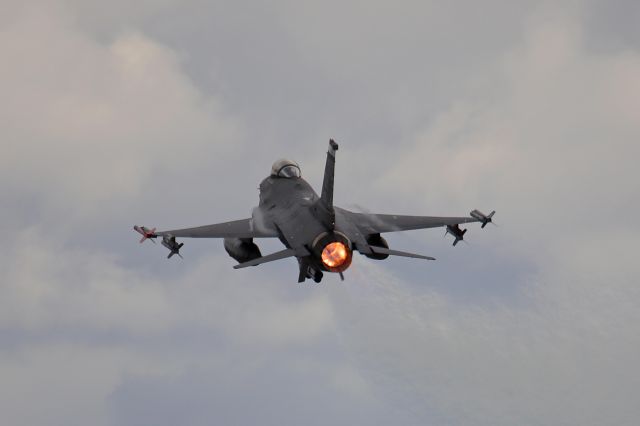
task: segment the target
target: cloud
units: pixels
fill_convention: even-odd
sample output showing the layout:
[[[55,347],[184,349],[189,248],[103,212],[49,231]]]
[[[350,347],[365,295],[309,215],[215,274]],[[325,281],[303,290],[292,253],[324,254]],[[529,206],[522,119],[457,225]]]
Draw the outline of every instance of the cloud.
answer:
[[[10,247],[2,250],[4,278],[0,293],[0,335],[3,345],[0,355],[0,371],[4,371],[3,392],[8,392],[3,410],[7,418],[15,424],[59,424],[97,417],[97,424],[108,424],[112,416],[116,416],[117,424],[130,424],[133,420],[129,402],[121,395],[138,394],[140,381],[154,383],[155,393],[144,392],[147,397],[134,397],[137,406],[147,411],[142,418],[150,419],[153,413],[170,414],[165,410],[151,409],[158,404],[179,415],[202,388],[227,395],[227,402],[240,401],[242,394],[253,388],[257,376],[263,377],[261,385],[253,396],[258,398],[272,380],[295,381],[285,392],[289,398],[301,391],[300,384],[308,377],[318,381],[324,396],[342,391],[346,398],[359,399],[359,395],[352,396],[359,383],[351,384],[343,371],[349,371],[349,365],[334,366],[335,355],[325,362],[299,355],[303,364],[289,372],[293,360],[288,351],[300,353],[323,351],[334,327],[332,308],[326,295],[307,291],[293,303],[285,291],[291,284],[255,274],[251,281],[260,285],[248,285],[245,275],[234,274],[227,259],[217,255],[190,262],[188,273],[178,278],[154,274],[122,265],[117,256],[100,250],[90,252],[70,249],[37,236],[37,232],[26,231]],[[195,405],[203,410],[192,414],[198,418],[206,413],[220,415],[221,406],[212,413],[207,406]],[[237,393],[229,394],[222,384],[236,383]],[[162,398],[172,398],[183,392],[187,392],[171,404]],[[229,411],[227,415],[246,417],[249,413]],[[200,385],[189,377],[199,374]],[[277,360],[278,370],[272,371],[271,366]],[[104,405],[113,397],[114,406]],[[180,390],[176,383],[189,387]]]
[[[414,147],[388,172],[378,179],[403,197],[417,189],[414,185],[400,184],[412,177],[429,196],[424,198],[437,205],[451,205],[457,200],[465,203],[470,199],[485,203],[499,203],[508,218],[524,217],[535,219],[519,225],[524,228],[545,226],[549,229],[560,220],[572,223],[563,233],[582,232],[585,226],[604,219],[608,214],[631,219],[626,214],[630,205],[619,197],[619,193],[637,194],[638,188],[633,179],[626,178],[634,173],[633,159],[638,150],[638,102],[640,55],[632,50],[615,51],[606,55],[587,51],[580,22],[562,15],[547,19],[550,12],[530,22],[523,45],[506,56],[501,69],[505,84],[493,87],[495,95],[480,102],[462,101],[440,115],[416,137]],[[549,233],[536,232],[547,239]],[[439,190],[443,184],[449,191]]]
[[[367,285],[373,287],[356,309],[350,301],[336,300],[337,323],[346,326],[358,358],[375,376],[383,393],[429,421],[451,424],[633,424],[640,413],[634,391],[638,380],[632,360],[640,345],[637,313],[633,306],[640,298],[635,278],[640,272],[631,256],[638,233],[631,212],[638,210],[638,188],[634,160],[638,155],[639,120],[640,54],[627,49],[603,54],[586,49],[580,20],[548,10],[530,20],[524,43],[506,56],[503,62],[504,87],[497,86],[492,99],[458,102],[415,137],[415,145],[377,180],[398,203],[412,196],[414,206],[432,210],[434,205],[457,211],[482,203],[497,209],[504,226],[492,231],[500,236],[492,257],[515,253],[532,261],[535,273],[518,275],[511,284],[520,290],[519,304],[504,300],[489,307],[478,304],[461,305],[444,294],[425,288],[408,292],[414,285],[378,269],[366,275]],[[490,277],[469,284],[491,287]]]
[[[260,287],[246,286],[245,275],[231,274],[229,259],[216,256],[192,262],[188,275],[175,280],[176,271],[160,274],[128,264],[121,253],[121,241],[110,247],[98,241],[120,231],[119,219],[127,216],[126,235],[135,241],[129,226],[135,211],[145,210],[144,200],[155,199],[150,205],[157,206],[175,178],[189,170],[198,186],[186,179],[179,180],[185,186],[172,192],[186,196],[203,193],[201,173],[210,168],[224,176],[233,176],[243,141],[237,119],[225,113],[218,99],[202,95],[186,76],[174,51],[135,30],[117,34],[109,41],[99,41],[78,30],[65,7],[58,5],[35,7],[13,8],[14,20],[2,22],[0,52],[4,64],[0,86],[3,96],[1,111],[3,135],[0,164],[1,192],[9,204],[3,204],[3,236],[0,263],[3,275],[0,291],[0,368],[3,372],[3,413],[11,424],[58,424],[79,423],[109,424],[106,401],[125,375],[169,374],[217,354],[217,344],[232,347],[225,356],[232,360],[241,348],[249,354],[291,344],[304,345],[325,335],[331,324],[331,308],[326,298],[313,294],[292,304],[278,282],[263,279]],[[88,222],[92,229],[88,239],[81,235]],[[150,196],[143,192],[152,181],[155,189]]]
[[[337,324],[344,328],[356,362],[373,382],[377,397],[414,412],[416,417],[426,423],[463,424],[553,424],[633,424],[638,415],[634,390],[638,377],[631,365],[639,344],[637,327],[638,315],[633,305],[640,295],[633,278],[618,272],[629,260],[623,257],[599,267],[597,273],[591,269],[578,273],[579,268],[585,269],[592,259],[585,254],[573,265],[557,265],[538,275],[527,285],[525,306],[501,304],[488,307],[459,304],[432,290],[408,291],[411,286],[374,265],[360,271],[366,276],[358,280],[369,287],[356,297],[334,299]]]
[[[179,61],[173,51],[136,32],[121,33],[108,43],[101,43],[76,30],[62,8],[50,6],[41,8],[29,8],[14,21],[3,27],[0,49],[4,65],[0,88],[3,94],[3,154],[0,165],[5,192],[42,193],[51,204],[72,207],[74,214],[90,210],[91,215],[107,204],[124,202],[139,194],[150,179],[172,174],[181,169],[210,166],[215,153],[225,152],[230,145],[241,142],[233,118],[225,115],[216,99],[202,96],[181,70]]]

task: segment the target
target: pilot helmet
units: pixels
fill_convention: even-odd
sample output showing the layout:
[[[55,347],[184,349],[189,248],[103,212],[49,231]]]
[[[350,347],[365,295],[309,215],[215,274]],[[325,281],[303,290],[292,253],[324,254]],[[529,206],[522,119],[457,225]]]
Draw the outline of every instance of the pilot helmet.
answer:
[[[295,162],[290,160],[284,159],[280,159],[273,164],[271,171],[271,176],[277,177],[288,178],[297,178],[301,177],[301,173],[299,165]]]

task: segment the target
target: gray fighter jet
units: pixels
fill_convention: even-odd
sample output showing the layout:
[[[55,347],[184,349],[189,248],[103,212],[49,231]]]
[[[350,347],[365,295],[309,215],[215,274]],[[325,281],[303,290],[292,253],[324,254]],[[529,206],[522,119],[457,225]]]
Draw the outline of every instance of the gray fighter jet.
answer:
[[[176,242],[176,237],[197,238],[223,238],[226,252],[239,263],[233,267],[238,269],[291,257],[297,258],[299,265],[299,283],[309,278],[320,283],[324,272],[338,273],[343,280],[343,273],[351,264],[353,251],[357,251],[371,259],[382,260],[390,256],[400,256],[420,259],[436,260],[432,257],[390,249],[381,233],[439,227],[446,227],[446,233],[454,237],[454,246],[463,239],[466,229],[461,229],[459,225],[472,222],[481,222],[482,228],[491,222],[495,211],[487,215],[474,209],[468,217],[439,217],[357,213],[333,206],[335,156],[339,146],[330,139],[322,189],[320,197],[301,176],[300,167],[294,162],[285,159],[274,162],[270,175],[260,183],[259,205],[253,210],[251,218],[198,227],[157,232],[155,228],[133,226],[142,236],[141,243],[148,239],[162,238],[162,245],[170,250],[169,259],[175,254],[179,256],[183,243]],[[277,238],[286,246],[284,250],[263,256],[254,238]]]

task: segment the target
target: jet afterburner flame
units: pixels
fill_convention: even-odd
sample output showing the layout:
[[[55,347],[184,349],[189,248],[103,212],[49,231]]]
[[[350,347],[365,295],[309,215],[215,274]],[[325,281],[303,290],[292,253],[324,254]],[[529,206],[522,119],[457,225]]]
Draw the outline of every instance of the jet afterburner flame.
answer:
[[[349,260],[350,256],[349,250],[342,242],[336,241],[326,245],[323,250],[321,255],[322,261],[329,270],[338,269],[342,266]]]

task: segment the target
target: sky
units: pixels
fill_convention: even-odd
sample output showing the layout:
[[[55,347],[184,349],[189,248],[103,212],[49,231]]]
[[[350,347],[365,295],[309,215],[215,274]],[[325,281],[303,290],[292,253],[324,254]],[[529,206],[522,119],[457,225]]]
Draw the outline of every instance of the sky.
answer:
[[[601,1],[307,1],[244,2],[183,0],[129,1],[58,0],[23,2],[0,0],[0,325],[0,412],[6,425],[285,425],[636,425],[640,416],[640,373],[636,365],[640,348],[640,267],[636,257],[640,230],[635,217],[640,208],[640,26],[640,3],[629,0]],[[164,247],[138,243],[132,224],[172,229],[248,217],[258,200],[257,187],[277,158],[288,157],[300,163],[304,177],[319,190],[329,137],[339,142],[334,203],[361,212],[463,216],[473,209],[495,210],[498,227],[469,225],[468,244],[451,245],[439,229],[387,235],[391,247],[436,256],[435,263],[395,258],[380,262],[356,256],[344,282],[327,274],[321,285],[296,283],[297,263],[290,259],[234,272],[220,241],[185,241],[184,258],[167,260]],[[259,241],[263,254],[278,250],[277,241]]]

